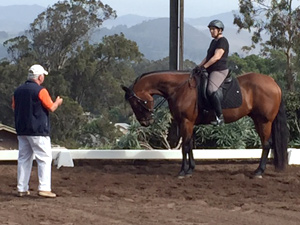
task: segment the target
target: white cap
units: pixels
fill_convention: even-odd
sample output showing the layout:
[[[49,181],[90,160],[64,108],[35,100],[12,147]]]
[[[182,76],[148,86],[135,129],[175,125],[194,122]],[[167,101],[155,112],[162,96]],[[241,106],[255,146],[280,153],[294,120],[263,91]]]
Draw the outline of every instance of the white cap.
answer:
[[[42,75],[40,74],[48,75],[48,73],[41,65],[35,64],[36,65],[32,65],[29,69],[29,73],[31,73],[35,75]]]

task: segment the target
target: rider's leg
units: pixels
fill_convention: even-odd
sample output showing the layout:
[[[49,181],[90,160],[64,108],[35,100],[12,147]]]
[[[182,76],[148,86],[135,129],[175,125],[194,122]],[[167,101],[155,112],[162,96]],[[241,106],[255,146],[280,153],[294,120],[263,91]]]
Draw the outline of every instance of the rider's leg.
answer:
[[[224,123],[224,118],[222,113],[221,100],[218,92],[215,92],[210,95],[210,101],[215,111],[216,119],[216,120],[211,122],[211,124],[216,125],[223,125]]]
[[[216,117],[216,121],[213,121],[212,124],[215,125],[220,125],[224,123],[224,119],[223,117],[221,105],[221,101],[220,97],[217,92],[218,89],[221,85],[225,79],[227,75],[229,70],[227,68],[226,70],[218,71],[212,71],[209,76],[209,78],[208,89],[207,89],[210,101],[215,111]]]

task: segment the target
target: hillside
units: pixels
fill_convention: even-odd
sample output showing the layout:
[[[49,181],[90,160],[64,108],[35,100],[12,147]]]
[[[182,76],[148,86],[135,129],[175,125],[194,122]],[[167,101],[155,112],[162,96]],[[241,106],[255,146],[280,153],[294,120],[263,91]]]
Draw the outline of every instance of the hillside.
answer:
[[[103,36],[122,33],[129,39],[134,40],[138,45],[141,51],[147,59],[154,60],[160,59],[169,55],[169,18],[164,18],[154,19],[145,17],[143,21],[141,17],[138,17],[138,21],[142,21],[141,23],[135,24],[131,21],[132,26],[122,25],[122,21],[128,21],[128,16],[123,16],[113,21],[116,26],[111,26],[112,22],[106,27],[96,31],[92,37],[93,42],[99,42]],[[196,62],[200,62],[205,57],[207,49],[211,40],[211,36],[207,27],[208,23],[215,18],[220,18],[225,24],[225,28],[224,35],[228,40],[230,44],[230,54],[237,52],[242,55],[246,54],[241,51],[242,46],[250,45],[251,41],[250,34],[245,31],[237,32],[237,28],[233,24],[233,13],[229,12],[212,17],[205,17],[194,19],[186,19],[184,26],[184,58]],[[105,27],[110,21],[106,21],[104,24]],[[259,51],[257,50],[250,53],[256,53]]]
[[[103,23],[103,27],[95,31],[91,38],[91,42],[96,43],[100,42],[103,36],[122,33],[129,39],[134,41],[138,44],[140,51],[144,54],[147,59],[154,60],[161,59],[169,55],[169,18],[152,18],[133,15],[127,15],[118,17],[114,20],[108,20]],[[240,50],[242,46],[250,44],[250,34],[244,31],[237,35],[237,28],[232,24],[234,12],[229,12],[209,17],[200,17],[195,19],[185,18],[184,31],[184,59],[188,59],[197,62],[201,61],[204,57],[211,39],[207,26],[210,20],[217,18],[222,20],[225,25],[225,30],[224,34],[228,39],[230,43],[230,54],[236,52],[243,54]],[[29,24],[46,8],[36,5],[29,6],[0,6],[0,44],[8,39],[19,35],[25,30],[29,28]],[[6,50],[0,45],[0,58],[6,57]]]
[[[22,31],[26,29],[28,29],[30,23],[32,23],[39,13],[44,12],[42,11],[46,9],[44,7],[37,5],[16,5],[12,6],[0,6],[0,31],[4,31],[10,34],[17,34]]]
[[[144,54],[146,59],[154,60],[161,59],[169,55],[169,18],[161,18],[159,19],[152,19],[130,27],[119,25],[110,29],[106,28],[101,29],[95,32],[92,38],[93,42],[99,42],[103,36],[107,35],[118,34],[123,32],[125,36],[129,39],[134,41],[138,44],[140,51]],[[206,48],[210,41],[210,39],[207,35],[186,23],[184,29],[185,34],[184,45],[184,58],[188,59],[199,62],[198,61],[202,60],[205,55]]]

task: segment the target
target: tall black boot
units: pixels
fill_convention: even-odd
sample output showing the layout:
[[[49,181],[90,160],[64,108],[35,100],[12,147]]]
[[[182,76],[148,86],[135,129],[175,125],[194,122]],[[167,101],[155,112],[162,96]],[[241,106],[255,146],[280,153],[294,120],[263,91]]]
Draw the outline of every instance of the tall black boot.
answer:
[[[212,125],[217,125],[215,126],[223,125],[224,123],[224,118],[222,113],[221,100],[217,92],[215,92],[211,94],[210,99],[212,105],[215,111],[216,119],[216,120],[211,122]]]

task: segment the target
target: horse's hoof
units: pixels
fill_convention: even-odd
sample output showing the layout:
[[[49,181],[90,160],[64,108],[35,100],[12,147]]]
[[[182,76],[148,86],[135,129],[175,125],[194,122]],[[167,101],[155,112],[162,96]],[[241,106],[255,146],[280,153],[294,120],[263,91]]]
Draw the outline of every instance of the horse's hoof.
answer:
[[[190,172],[188,175],[188,172],[185,176],[185,177],[190,178],[192,177],[192,174]]]
[[[263,178],[262,174],[256,174],[255,173],[254,178],[257,178],[262,179]]]
[[[255,170],[254,173],[254,178],[257,178],[261,179],[264,177],[262,176],[264,172],[265,171],[259,168]]]
[[[184,171],[180,171],[180,172],[177,177],[178,179],[182,179],[185,178],[186,173]]]
[[[186,177],[192,177],[193,169],[190,168],[185,174]]]

